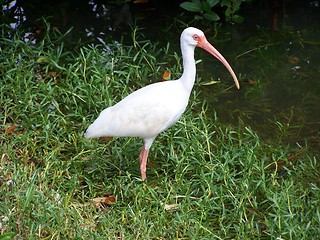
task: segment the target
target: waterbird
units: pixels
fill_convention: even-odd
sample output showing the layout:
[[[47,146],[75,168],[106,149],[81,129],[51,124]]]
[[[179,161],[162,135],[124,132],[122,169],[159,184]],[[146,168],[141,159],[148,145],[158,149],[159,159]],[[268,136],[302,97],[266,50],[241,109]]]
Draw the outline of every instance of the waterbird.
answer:
[[[133,92],[116,104],[103,110],[95,121],[89,126],[84,134],[85,138],[114,137],[139,137],[145,141],[139,155],[141,178],[143,182],[146,178],[146,167],[149,151],[152,144],[158,134],[166,130],[178,121],[185,110],[187,106],[192,88],[194,84],[196,75],[196,65],[194,57],[194,51],[197,46],[207,51],[223,63],[233,77],[236,86],[239,90],[240,86],[237,77],[229,64],[225,59],[207,40],[203,32],[195,27],[188,27],[181,33],[180,40],[180,44],[183,61],[183,72],[180,78],[175,80],[153,83],[137,90]]]

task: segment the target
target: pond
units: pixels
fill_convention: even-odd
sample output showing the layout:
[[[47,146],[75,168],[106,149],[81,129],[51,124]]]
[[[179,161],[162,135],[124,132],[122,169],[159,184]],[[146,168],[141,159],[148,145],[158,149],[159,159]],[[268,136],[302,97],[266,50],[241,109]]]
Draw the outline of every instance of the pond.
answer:
[[[242,87],[240,93],[233,91],[225,91],[223,95],[219,93],[213,94],[216,86],[205,86],[201,87],[204,97],[208,101],[209,109],[214,108],[220,118],[237,124],[238,121],[250,127],[259,132],[261,136],[272,141],[278,136],[282,142],[290,143],[303,142],[306,137],[311,144],[319,145],[319,128],[320,124],[319,117],[320,110],[319,97],[320,88],[319,83],[320,60],[319,55],[319,34],[305,28],[301,32],[289,28],[284,34],[280,33],[276,37],[262,30],[256,35],[225,46],[223,52],[229,56],[233,65],[240,77]],[[205,72],[212,70],[211,76],[227,78],[225,71],[219,65],[213,72],[212,68],[205,66]]]
[[[260,5],[252,5],[245,8],[242,13],[245,19],[245,23],[238,25],[225,24],[215,25],[214,31],[206,26],[202,26],[207,33],[208,38],[227,59],[239,77],[241,87],[240,91],[229,87],[233,84],[229,74],[220,63],[203,51],[197,50],[196,57],[203,60],[198,66],[198,79],[195,88],[201,91],[200,97],[207,102],[209,117],[216,113],[219,121],[236,126],[249,126],[256,131],[265,139],[277,144],[294,144],[304,145],[306,138],[309,146],[319,149],[320,137],[320,41],[320,8],[317,1],[305,1],[299,4],[293,3],[282,6],[283,10],[279,23],[279,31],[273,33],[269,29],[270,21],[269,12],[265,10],[265,1],[260,1]],[[87,2],[81,1],[76,5],[71,1],[57,1],[48,5],[34,1],[10,1],[2,7],[7,16],[6,21],[14,29],[23,25],[31,30],[25,35],[26,39],[39,31],[36,19],[45,16],[53,16],[48,19],[53,27],[58,28],[63,32],[72,27],[74,28],[70,34],[75,38],[81,38],[81,45],[92,41],[103,42],[124,37],[124,42],[131,37],[129,23],[141,26],[146,38],[165,44],[171,42],[171,51],[179,52],[178,38],[183,24],[177,17],[182,15],[179,6],[166,1],[159,5],[153,2],[121,6],[110,5],[106,3],[91,0]],[[34,8],[35,3],[38,7]]]

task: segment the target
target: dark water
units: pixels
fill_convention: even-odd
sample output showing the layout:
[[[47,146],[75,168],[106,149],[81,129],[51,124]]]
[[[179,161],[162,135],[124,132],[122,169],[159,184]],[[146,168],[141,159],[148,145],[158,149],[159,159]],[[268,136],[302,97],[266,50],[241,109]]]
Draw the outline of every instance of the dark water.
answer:
[[[203,59],[202,63],[198,64],[198,74],[201,78],[195,87],[201,90],[201,97],[208,102],[208,115],[216,113],[220,121],[236,126],[240,123],[245,126],[249,126],[259,133],[265,139],[282,143],[299,144],[303,145],[306,138],[310,146],[319,149],[320,140],[320,1],[292,1],[286,5],[281,1],[276,31],[271,31],[271,8],[266,1],[260,0],[253,4],[244,6],[242,13],[245,19],[244,24],[236,25],[225,23],[218,27],[218,34],[214,39],[210,37],[215,31],[209,31],[209,39],[229,61],[240,79],[241,90],[237,92],[235,88],[228,89],[233,83],[227,71],[217,61],[207,54],[197,49],[196,57]],[[150,3],[121,5],[110,4],[106,1],[91,0],[87,1],[34,1],[6,1],[2,8],[7,15],[1,19],[12,26],[12,30],[22,27],[31,31],[25,34],[26,40],[36,33],[40,25],[39,20],[42,16],[49,17],[48,22],[62,32],[73,26],[72,34],[74,39],[81,38],[83,44],[92,41],[103,42],[113,39],[130,38],[130,24],[141,26],[146,37],[164,43],[173,41],[180,32],[182,25],[179,19],[187,20],[190,16],[182,15],[177,1],[173,3],[169,1],[148,1]],[[216,84],[206,86],[202,83],[213,81],[221,81]],[[180,52],[178,43],[174,43],[170,46],[177,46],[176,52]],[[172,29],[166,32],[172,34],[163,34],[162,29]],[[208,30],[208,26],[198,26],[204,30]]]
[[[286,35],[273,36],[269,33],[261,32],[256,35],[222,47],[229,55],[229,60],[236,70],[237,74],[240,75],[241,87],[239,94],[235,91],[228,91],[223,94],[219,93],[216,86],[201,87],[206,99],[209,103],[209,109],[214,109],[218,112],[218,116],[225,121],[229,121],[235,124],[239,121],[259,132],[262,137],[273,140],[277,137],[283,142],[295,143],[296,141],[302,143],[306,137],[310,143],[319,146],[320,141],[320,74],[320,46],[319,31],[313,32],[304,28],[303,33],[293,29],[288,29]],[[228,80],[231,85],[230,78],[220,65],[210,75],[223,77],[223,83]],[[213,68],[205,67],[204,74]]]

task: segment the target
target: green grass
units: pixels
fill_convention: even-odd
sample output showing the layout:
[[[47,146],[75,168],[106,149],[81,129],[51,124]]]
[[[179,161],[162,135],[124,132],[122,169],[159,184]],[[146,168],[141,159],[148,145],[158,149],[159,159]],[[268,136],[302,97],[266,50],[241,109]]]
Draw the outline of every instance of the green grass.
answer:
[[[141,140],[133,138],[116,138],[108,142],[84,139],[83,132],[102,109],[116,102],[134,90],[152,82],[147,79],[160,79],[166,67],[170,66],[174,79],[181,70],[181,65],[171,66],[168,62],[181,62],[179,58],[166,47],[162,48],[146,40],[142,41],[135,35],[134,46],[124,46],[120,44],[83,46],[74,51],[64,48],[65,36],[51,30],[35,45],[22,41],[20,35],[1,39],[1,78],[0,153],[0,234],[0,239],[7,239],[12,232],[15,239],[318,239],[320,235],[320,192],[319,163],[307,144],[298,148],[267,144],[260,139],[258,135],[249,128],[241,125],[237,128],[223,125],[217,116],[208,116],[205,103],[199,101],[197,88],[193,91],[188,109],[179,122],[157,138],[150,152],[147,183],[142,183],[140,179],[138,154],[142,144]],[[93,199],[106,195],[115,197],[115,203],[97,207],[93,203]],[[169,211],[165,208],[169,206],[174,206]]]

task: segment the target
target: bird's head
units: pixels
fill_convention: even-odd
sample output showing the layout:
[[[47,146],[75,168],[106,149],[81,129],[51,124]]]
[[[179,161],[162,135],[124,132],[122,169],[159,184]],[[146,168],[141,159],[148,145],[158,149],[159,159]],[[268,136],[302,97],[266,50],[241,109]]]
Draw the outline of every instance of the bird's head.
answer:
[[[203,32],[200,30],[196,28],[192,27],[187,27],[182,33],[180,39],[181,43],[183,43],[189,46],[195,47],[199,47],[205,50],[211,54],[224,64],[224,66],[228,69],[234,80],[236,86],[239,90],[240,86],[238,80],[233,70],[230,65],[226,60],[219,52],[219,51],[214,48],[207,40]]]
[[[185,42],[188,45],[194,46],[195,47],[204,40],[206,40],[206,38],[203,32],[200,30],[196,28],[192,27],[188,27],[182,32],[181,37],[181,42]]]

